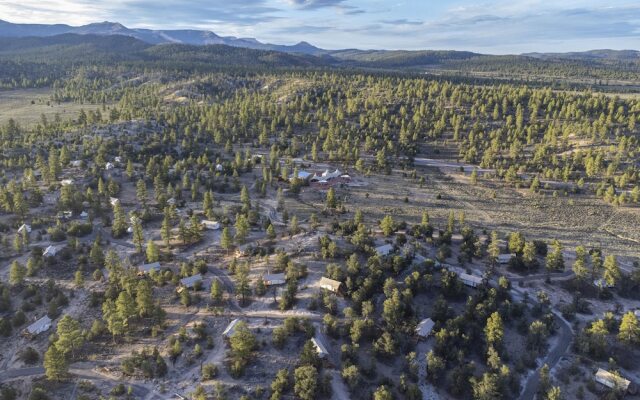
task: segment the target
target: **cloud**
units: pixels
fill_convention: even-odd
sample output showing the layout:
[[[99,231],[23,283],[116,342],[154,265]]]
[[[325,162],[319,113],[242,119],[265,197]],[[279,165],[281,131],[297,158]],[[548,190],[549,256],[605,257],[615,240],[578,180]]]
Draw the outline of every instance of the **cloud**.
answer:
[[[272,33],[277,34],[315,34],[327,32],[335,29],[335,27],[325,26],[301,25],[297,26],[287,26],[271,30]]]
[[[417,25],[415,26],[421,25],[425,22],[416,20],[411,20],[404,18],[400,18],[402,19],[386,20],[381,20],[380,22],[385,24],[392,25]]]
[[[339,6],[346,0],[289,0],[289,3],[302,9],[309,10],[314,10],[322,8]]]

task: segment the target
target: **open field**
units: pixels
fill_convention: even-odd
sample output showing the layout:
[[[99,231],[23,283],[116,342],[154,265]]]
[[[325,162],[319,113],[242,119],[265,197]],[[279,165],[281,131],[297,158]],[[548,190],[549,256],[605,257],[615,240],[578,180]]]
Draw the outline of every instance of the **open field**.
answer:
[[[58,114],[60,118],[63,121],[77,118],[79,111],[83,109],[86,111],[100,109],[101,105],[85,104],[81,104],[69,102],[59,104],[51,101],[52,89],[46,88],[40,89],[25,89],[0,91],[0,124],[6,124],[9,119],[14,119],[18,124],[26,126],[31,126],[41,122],[41,115],[44,114],[48,121],[53,121]]]

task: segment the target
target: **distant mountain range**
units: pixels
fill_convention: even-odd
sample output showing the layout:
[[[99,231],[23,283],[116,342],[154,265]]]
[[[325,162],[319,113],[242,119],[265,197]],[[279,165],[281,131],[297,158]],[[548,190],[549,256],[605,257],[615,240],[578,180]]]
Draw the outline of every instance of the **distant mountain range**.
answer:
[[[303,41],[293,45],[281,45],[261,42],[253,38],[240,38],[229,36],[220,36],[213,32],[201,30],[158,30],[129,28],[117,22],[108,22],[94,23],[76,27],[64,24],[18,24],[0,20],[0,37],[47,37],[65,34],[94,35],[105,36],[119,35],[131,37],[152,45],[164,44],[213,45],[217,44],[243,48],[320,56],[327,55],[342,62],[374,63],[393,67],[410,61],[415,65],[431,65],[445,60],[456,61],[482,56],[476,53],[461,51],[439,51],[367,50],[350,49],[338,50],[325,50]],[[633,50],[612,50],[605,49],[580,52],[556,53],[526,53],[521,56],[544,60],[554,60],[563,59],[585,61],[640,61],[640,52]]]
[[[162,30],[140,29],[130,29],[119,23],[109,22],[94,23],[76,27],[63,24],[48,25],[44,24],[15,24],[0,19],[0,37],[45,37],[66,34],[77,34],[84,35],[89,34],[105,36],[118,35],[129,36],[153,45],[172,43],[176,44],[207,45],[220,44],[237,47],[261,50],[268,50],[292,53],[299,53],[313,55],[319,55],[327,52],[303,41],[293,45],[281,45],[264,43],[252,38],[222,37],[210,31],[196,30]]]
[[[619,61],[636,61],[640,60],[640,51],[632,50],[619,50],[601,49],[599,50],[593,50],[581,52],[553,53],[525,53],[521,55],[545,60],[562,59],[570,59],[584,61],[612,60]]]

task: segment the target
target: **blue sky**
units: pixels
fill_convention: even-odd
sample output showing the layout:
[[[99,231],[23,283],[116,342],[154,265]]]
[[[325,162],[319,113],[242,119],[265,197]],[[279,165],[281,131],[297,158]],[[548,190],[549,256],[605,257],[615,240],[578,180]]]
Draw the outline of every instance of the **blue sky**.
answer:
[[[289,44],[304,40],[323,48],[402,49],[456,49],[498,54],[538,51],[578,51],[601,48],[640,50],[640,2],[624,0],[595,1],[591,0],[488,0],[484,1],[450,0],[190,0],[179,1],[159,0],[36,0],[9,1],[0,0],[0,18],[13,22],[32,23],[64,23],[75,25],[108,20],[120,22],[129,27],[164,29],[193,28],[210,30],[224,36],[253,37],[265,42]]]

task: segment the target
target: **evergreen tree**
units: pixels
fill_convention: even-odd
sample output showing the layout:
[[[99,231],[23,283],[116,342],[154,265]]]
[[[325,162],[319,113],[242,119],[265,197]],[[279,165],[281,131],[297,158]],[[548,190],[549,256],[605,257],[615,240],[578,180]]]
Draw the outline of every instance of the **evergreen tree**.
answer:
[[[51,344],[45,353],[44,357],[44,361],[45,375],[49,381],[61,381],[65,379],[68,375],[68,365],[65,357],[63,353],[59,350],[55,344]]]
[[[147,243],[146,252],[147,263],[151,263],[155,262],[159,260],[159,252],[156,245],[154,241],[150,239]]]
[[[623,317],[620,324],[618,336],[619,340],[629,345],[636,344],[640,343],[640,325],[636,316],[633,311],[628,311]]]

